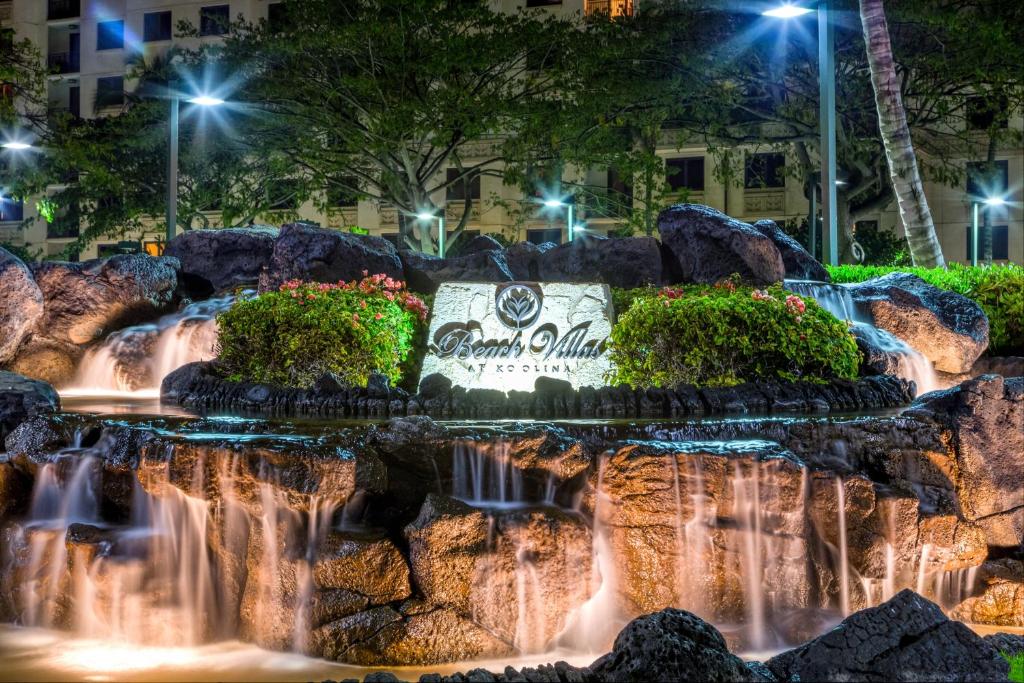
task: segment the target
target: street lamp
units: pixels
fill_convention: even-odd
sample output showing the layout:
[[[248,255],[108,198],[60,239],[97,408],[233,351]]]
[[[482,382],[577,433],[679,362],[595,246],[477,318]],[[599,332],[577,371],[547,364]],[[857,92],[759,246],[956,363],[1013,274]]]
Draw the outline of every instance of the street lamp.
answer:
[[[15,151],[19,151],[31,149],[32,145],[28,143],[20,141],[14,140],[16,141],[8,141],[1,144],[3,148]]]
[[[438,224],[438,254],[440,258],[444,258],[445,252],[445,246],[446,234],[443,213],[438,215],[425,211],[423,211],[417,214],[417,218],[422,221],[432,223],[435,219]]]
[[[178,92],[173,92],[170,98],[169,135],[168,180],[167,228],[166,230],[168,243],[175,237],[176,231],[178,188],[179,116],[181,96]],[[223,99],[204,94],[200,94],[186,99],[189,103],[205,107],[214,107],[226,103]]]
[[[984,198],[980,201],[976,199],[972,200],[972,212],[973,216],[972,227],[972,245],[971,264],[974,268],[978,266],[979,234],[979,214],[981,205],[992,208],[1005,206],[1007,202],[1004,197],[996,196]]]
[[[823,227],[823,254],[831,265],[838,265],[838,233],[837,202],[836,99],[834,26],[829,16],[829,0],[819,0],[815,9],[788,2],[777,7],[761,12],[765,16],[782,19],[791,19],[816,11],[818,15],[818,51],[819,61],[821,176]]]
[[[566,221],[568,242],[574,241],[574,211],[573,204],[556,198],[543,200],[543,205],[547,208],[565,208],[567,213]]]

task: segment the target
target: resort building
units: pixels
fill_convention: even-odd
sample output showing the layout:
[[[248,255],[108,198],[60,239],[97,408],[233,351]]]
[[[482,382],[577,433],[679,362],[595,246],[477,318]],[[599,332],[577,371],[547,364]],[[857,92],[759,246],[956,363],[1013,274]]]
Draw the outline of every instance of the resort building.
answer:
[[[225,23],[238,17],[279,19],[281,3],[270,0],[0,0],[0,28],[20,39],[28,36],[38,47],[54,72],[49,81],[50,108],[86,118],[116,113],[123,103],[129,66],[134,56],[152,57],[172,46],[176,24],[184,19],[199,28],[200,41],[219,41]],[[681,200],[707,204],[745,221],[768,219],[799,224],[811,210],[801,182],[776,171],[786,165],[785,154],[753,148],[739,150],[743,168],[737,169],[734,182],[722,183],[714,166],[718,162],[705,146],[689,144],[666,131],[657,153],[664,158],[671,192]],[[509,240],[563,241],[568,237],[564,212],[527,210],[533,200],[491,176],[434,198],[436,205],[448,204],[449,223],[460,218],[467,191],[474,203],[467,234],[500,234]],[[987,209],[992,227],[994,260],[1024,263],[1024,149],[1003,147],[996,155],[1001,187],[985,189],[989,193],[1003,194],[1008,204]],[[565,183],[586,186],[588,196],[608,199],[576,206],[577,221],[589,232],[603,234],[621,227],[632,203],[630,184],[609,168],[567,169]],[[77,219],[56,221],[50,225],[37,214],[34,201],[21,202],[6,196],[0,201],[0,242],[23,246],[46,255],[59,255],[78,235]],[[949,261],[970,262],[970,229],[976,188],[927,183],[926,191],[944,253]],[[285,209],[286,214],[338,229],[362,228],[372,234],[397,239],[398,217],[396,210],[369,200],[319,209],[312,203]],[[633,0],[503,0],[510,10],[524,5],[561,13],[601,12],[615,15],[633,12]],[[126,242],[102,241],[88,245],[79,256],[83,259],[140,248],[158,254],[163,236],[163,227],[154,223],[154,229]],[[884,230],[900,231],[899,218],[894,203],[869,220]],[[1022,112],[1011,112],[1006,125],[1023,128]],[[285,214],[269,212],[257,222],[278,223]],[[219,216],[210,214],[210,225],[219,225]]]

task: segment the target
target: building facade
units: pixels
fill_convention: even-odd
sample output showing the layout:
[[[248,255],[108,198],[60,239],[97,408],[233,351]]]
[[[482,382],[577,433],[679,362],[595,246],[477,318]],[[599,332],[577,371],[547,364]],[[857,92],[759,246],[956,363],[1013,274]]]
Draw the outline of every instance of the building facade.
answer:
[[[104,116],[122,106],[129,66],[136,54],[150,58],[170,48],[177,23],[185,19],[200,29],[200,41],[218,41],[225,22],[239,17],[274,20],[278,0],[0,0],[0,29],[34,41],[54,72],[47,87],[50,108],[83,117]],[[704,146],[673,142],[675,137],[667,133],[657,153],[665,160],[671,197],[707,204],[743,220],[802,221],[810,211],[801,182],[773,171],[785,165],[784,155],[753,149],[742,150],[746,168],[737,169],[734,182],[722,183],[715,168],[716,160]],[[458,190],[471,193],[473,205],[468,233],[499,233],[512,240],[562,241],[568,238],[564,212],[535,210],[536,203],[494,177],[484,177]],[[1024,150],[1007,147],[996,152],[1002,187],[988,189],[1004,195],[1007,205],[988,209],[993,231],[995,260],[1024,263]],[[20,202],[6,196],[0,200],[0,242],[23,246],[44,256],[60,254],[77,236],[77,219],[48,223],[38,214],[33,201]],[[577,207],[577,219],[587,230],[601,235],[621,227],[631,199],[627,184],[610,168],[567,169],[565,182],[588,187],[586,195],[609,198],[608,202],[589,202]],[[927,183],[926,191],[946,260],[969,262],[972,188]],[[362,228],[372,234],[397,238],[398,222],[397,210],[369,201],[320,209],[311,202],[288,210],[287,214],[337,229]],[[501,0],[510,9],[524,5],[558,13],[599,12],[620,14],[632,12],[632,0]],[[127,242],[101,241],[88,245],[79,256],[84,259],[140,247],[156,254],[161,244],[163,228],[155,223],[152,229]],[[460,217],[465,197],[450,190],[448,196],[433,197],[437,206],[447,205],[450,222]],[[895,204],[870,219],[883,229],[901,231]],[[1011,115],[1007,125],[1024,128],[1021,111]],[[270,211],[260,222],[279,223],[285,215]],[[210,225],[218,225],[219,216],[209,214]]]

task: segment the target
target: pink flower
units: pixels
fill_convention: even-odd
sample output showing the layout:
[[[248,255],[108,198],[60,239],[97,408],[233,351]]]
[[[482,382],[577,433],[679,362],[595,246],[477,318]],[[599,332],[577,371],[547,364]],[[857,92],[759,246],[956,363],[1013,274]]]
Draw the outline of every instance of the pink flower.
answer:
[[[379,312],[375,314],[375,320],[379,320],[383,317],[382,313]]]

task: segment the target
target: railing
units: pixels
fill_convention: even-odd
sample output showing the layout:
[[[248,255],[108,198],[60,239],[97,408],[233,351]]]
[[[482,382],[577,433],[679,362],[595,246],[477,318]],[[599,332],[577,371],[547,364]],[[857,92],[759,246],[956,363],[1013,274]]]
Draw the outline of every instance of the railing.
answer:
[[[80,0],[48,0],[48,11],[47,16],[48,20],[61,20],[65,19],[76,18],[80,16]]]
[[[57,52],[48,54],[47,59],[48,67],[60,74],[76,73],[80,71],[80,54],[77,52]]]
[[[761,189],[747,188],[744,192],[744,215],[779,215],[785,213],[785,189]]]

